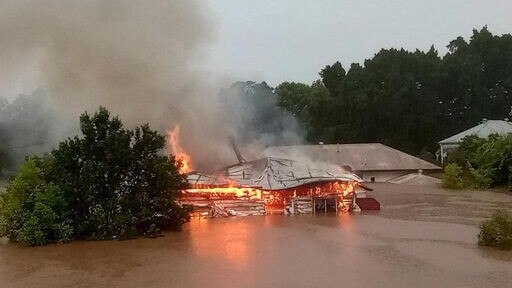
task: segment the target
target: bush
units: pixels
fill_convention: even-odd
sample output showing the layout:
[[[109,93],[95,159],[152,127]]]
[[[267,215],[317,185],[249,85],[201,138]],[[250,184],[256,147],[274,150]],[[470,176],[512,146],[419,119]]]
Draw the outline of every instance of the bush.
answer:
[[[442,177],[442,183],[443,187],[451,189],[460,189],[464,188],[463,177],[463,169],[458,165],[454,163],[449,163],[451,164],[446,165],[444,169],[444,173]]]
[[[467,172],[464,174],[463,178],[463,186],[468,188],[477,189],[488,189],[492,183],[492,179],[487,175],[486,175],[485,171],[478,170],[472,169],[474,168],[469,168]]]
[[[503,250],[508,250],[512,249],[512,215],[504,211],[498,211],[493,214],[491,218],[485,221],[481,226],[481,230],[478,236],[478,240],[479,245],[485,246],[496,247]]]
[[[443,183],[445,187],[455,189],[465,188],[484,189],[495,186],[507,185],[512,189],[512,134],[502,136],[495,134],[485,139],[474,136],[468,136],[464,138],[458,150],[452,153],[448,160],[452,163],[445,168],[446,179],[443,178]]]
[[[62,197],[61,192],[57,186],[47,183],[41,179],[41,171],[38,164],[41,163],[40,159],[32,158],[25,162],[21,167],[18,174],[11,180],[5,194],[0,195],[0,236],[7,236],[13,241],[31,245],[42,245],[51,242],[66,242],[71,239],[72,229],[68,223],[64,220],[63,215],[65,205]]]

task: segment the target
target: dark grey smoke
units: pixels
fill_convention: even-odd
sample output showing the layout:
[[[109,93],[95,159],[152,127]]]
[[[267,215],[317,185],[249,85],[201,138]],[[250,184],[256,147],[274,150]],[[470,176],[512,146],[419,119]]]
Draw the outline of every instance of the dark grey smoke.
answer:
[[[302,140],[302,134],[295,117],[286,113],[277,106],[277,96],[273,88],[269,86],[265,82],[257,83],[250,81],[244,82],[236,82],[228,89],[221,90],[221,94],[220,102],[223,108],[228,113],[224,113],[224,120],[231,129],[232,136],[237,143],[260,150],[269,146],[299,144]]]
[[[27,155],[36,154],[40,154],[48,151],[53,147],[57,145],[59,141],[69,136],[69,132],[74,130],[75,126],[68,121],[68,117],[64,117],[62,112],[56,110],[55,106],[51,104],[50,99],[43,90],[36,90],[32,95],[20,95],[11,101],[1,98],[0,99],[0,175],[3,170],[8,176]]]
[[[17,66],[21,59],[34,59],[33,63],[23,63],[39,70],[41,82],[65,109],[81,112],[85,109],[96,109],[100,104],[109,107],[134,122],[148,121],[158,124],[167,124],[171,113],[181,109],[171,110],[171,106],[192,105],[187,99],[198,92],[196,84],[200,80],[191,68],[193,62],[201,60],[203,47],[212,39],[212,27],[197,1],[136,1],[114,0],[22,1],[2,1],[0,8],[0,61],[3,67],[20,70]],[[4,69],[2,76],[9,73]]]
[[[48,121],[46,138],[61,140],[63,124],[73,123],[77,127],[78,115],[85,110],[94,111],[101,105],[106,107],[131,125],[149,122],[151,126],[163,132],[181,122],[182,144],[192,155],[197,168],[225,165],[235,160],[228,141],[229,136],[240,132],[239,123],[246,123],[244,114],[239,115],[237,105],[256,115],[263,112],[251,106],[256,103],[233,99],[230,105],[223,105],[219,98],[219,77],[195,69],[201,62],[206,60],[208,47],[215,38],[215,25],[202,1],[194,0],[169,1],[91,0],[44,0],[36,1],[20,0],[12,1],[0,1],[0,74],[1,83],[27,78],[34,81],[23,82],[25,92],[44,86],[53,110],[62,121]],[[261,137],[243,135],[242,140],[261,140],[273,134],[265,130]],[[26,141],[36,143],[46,137],[37,133],[30,133]],[[259,135],[258,126],[245,127],[246,132],[253,131]],[[242,116],[241,120],[226,119],[225,114]]]

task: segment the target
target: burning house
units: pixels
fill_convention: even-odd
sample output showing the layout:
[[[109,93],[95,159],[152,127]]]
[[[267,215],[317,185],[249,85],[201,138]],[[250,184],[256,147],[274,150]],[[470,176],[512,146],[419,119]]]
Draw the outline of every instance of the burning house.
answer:
[[[189,157],[178,144],[178,138],[179,128],[175,128],[168,136],[173,152],[183,163],[181,172],[186,173],[190,187],[181,192],[179,202],[192,208],[193,214],[211,217],[237,215],[243,216],[250,215],[262,215],[273,213],[295,214],[325,212],[347,212],[353,209],[356,197],[356,189],[361,186],[361,178],[334,165],[328,165],[320,166],[283,158],[267,157],[248,162],[240,156],[239,151],[235,149],[240,162],[209,174],[193,171]]]
[[[191,187],[183,191],[180,200],[181,204],[190,205],[198,214],[214,216],[243,215],[262,215],[270,213],[283,213],[287,214],[314,213],[319,209],[326,211],[346,212],[352,209],[355,198],[355,190],[361,179],[340,169],[321,169],[313,168],[306,164],[287,159],[273,158],[263,158],[253,161],[240,163],[221,170],[211,175],[194,172],[189,173],[187,178]]]

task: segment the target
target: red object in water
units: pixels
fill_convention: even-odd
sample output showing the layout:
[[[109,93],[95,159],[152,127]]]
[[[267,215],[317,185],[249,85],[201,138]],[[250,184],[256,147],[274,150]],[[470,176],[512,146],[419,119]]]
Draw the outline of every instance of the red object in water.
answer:
[[[364,211],[367,210],[380,210],[380,204],[376,199],[372,198],[356,198],[356,202],[360,209]]]

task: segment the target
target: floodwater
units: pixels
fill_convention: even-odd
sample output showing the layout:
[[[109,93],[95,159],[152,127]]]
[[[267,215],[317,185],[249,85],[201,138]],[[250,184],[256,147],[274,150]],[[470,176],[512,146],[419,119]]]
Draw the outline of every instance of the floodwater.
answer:
[[[82,242],[33,248],[4,243],[0,245],[0,288],[19,287],[281,287],[512,287],[512,253],[478,247],[475,242],[479,223],[496,208],[512,209],[512,196],[490,192],[448,192],[434,187],[376,184],[370,195],[380,200],[383,210],[375,213],[356,213],[345,215],[260,216],[204,220],[195,220],[185,225],[183,231],[168,234],[162,238],[124,241]]]

